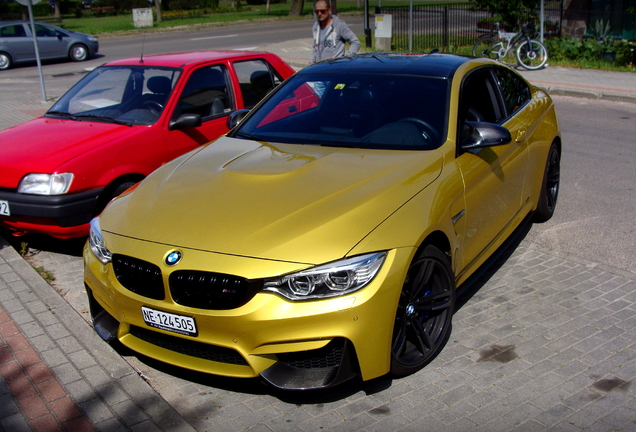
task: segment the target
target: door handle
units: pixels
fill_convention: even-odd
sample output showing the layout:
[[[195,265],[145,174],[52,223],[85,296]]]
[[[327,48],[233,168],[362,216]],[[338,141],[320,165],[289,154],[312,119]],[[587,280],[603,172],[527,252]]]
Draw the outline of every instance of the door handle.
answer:
[[[516,142],[518,143],[522,141],[525,136],[526,132],[525,130],[518,130],[516,133],[515,143]]]

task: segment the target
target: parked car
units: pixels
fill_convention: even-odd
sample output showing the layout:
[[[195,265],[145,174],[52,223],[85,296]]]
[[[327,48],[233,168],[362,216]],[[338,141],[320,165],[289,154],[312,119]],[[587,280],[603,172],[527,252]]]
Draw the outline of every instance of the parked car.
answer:
[[[248,51],[208,51],[157,55],[114,61],[97,68],[82,79],[54,104],[44,116],[0,132],[0,224],[19,234],[26,232],[39,233],[61,238],[87,236],[90,219],[100,212],[109,200],[142,179],[159,166],[182,154],[205,144],[227,132],[226,118],[233,110],[253,107],[262,97],[295,71],[274,54]]]
[[[261,377],[268,383],[283,389],[306,389],[333,386],[359,374],[364,381],[390,373],[399,377],[418,371],[435,357],[449,338],[457,288],[531,215],[539,222],[552,217],[558,196],[562,142],[552,98],[509,68],[493,61],[442,54],[396,55],[374,53],[318,63],[300,71],[273,92],[251,112],[237,111],[228,118],[233,130],[213,144],[186,154],[162,167],[112,203],[94,220],[84,253],[86,286],[95,330],[107,341],[117,340],[139,353],[183,368],[232,377]]]
[[[98,39],[90,35],[71,31],[45,23],[35,21],[34,26],[37,39],[40,60],[61,59],[67,58],[74,61],[84,61],[95,55],[99,49]],[[36,56],[33,41],[33,35],[30,21],[9,21],[0,23],[0,70],[8,69],[17,63],[36,61]]]

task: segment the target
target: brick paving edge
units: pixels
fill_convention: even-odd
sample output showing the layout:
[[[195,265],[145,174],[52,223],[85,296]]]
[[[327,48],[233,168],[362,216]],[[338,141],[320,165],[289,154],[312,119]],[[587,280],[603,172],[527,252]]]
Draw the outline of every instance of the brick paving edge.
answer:
[[[44,347],[38,345],[36,338],[30,340],[35,350],[49,367],[64,389],[85,412],[90,421],[98,428],[109,429],[116,424],[119,429],[137,428],[144,424],[154,430],[195,431],[172,406],[171,406],[116,352],[98,337],[92,328],[17,252],[0,235],[0,256],[19,278],[30,290],[38,300],[26,302],[16,295],[16,299],[34,319],[27,324],[40,324],[45,330],[53,326],[49,323],[57,321],[71,334],[53,342],[54,346],[51,350],[51,341]],[[139,411],[144,413],[141,422],[135,425],[127,418],[123,418],[110,408],[116,403],[124,404],[126,409],[116,411],[129,413],[132,418]],[[16,316],[16,311],[4,304],[4,308],[23,334],[29,339],[22,322],[30,319]],[[50,365],[51,353],[67,358]],[[42,317],[42,302],[50,314]],[[81,389],[85,390],[80,394],[72,390]],[[9,290],[12,282],[5,282]],[[24,310],[17,311],[24,316]],[[39,322],[43,318],[46,323]]]

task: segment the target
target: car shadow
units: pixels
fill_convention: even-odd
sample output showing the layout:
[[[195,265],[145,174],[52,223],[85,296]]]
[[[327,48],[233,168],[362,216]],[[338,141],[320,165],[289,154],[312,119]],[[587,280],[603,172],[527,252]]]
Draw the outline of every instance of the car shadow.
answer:
[[[39,234],[27,233],[23,235],[16,236],[9,230],[0,227],[0,235],[19,253],[23,256],[31,256],[35,255],[41,251],[45,251],[77,257],[81,257],[83,247],[86,241],[87,237],[82,237],[70,239],[61,239]]]
[[[161,362],[133,351],[117,341],[110,345],[123,357],[134,357],[151,368],[171,376],[197,384],[233,392],[255,395],[270,395],[284,402],[300,405],[305,404],[312,405],[337,401],[351,396],[359,392],[369,395],[383,391],[391,387],[394,380],[389,374],[366,382],[358,378],[340,384],[331,388],[300,391],[281,390],[273,387],[260,378],[237,378],[217,376],[189,370]],[[457,291],[456,312],[465,306],[507,261],[527,235],[532,226],[532,215],[529,215],[503,244],[495,252]],[[40,250],[80,257],[86,238],[82,238],[63,240],[36,234],[26,234],[17,238],[8,231],[0,228],[0,233],[19,253],[36,254]]]
[[[76,64],[81,65],[87,62],[103,59],[106,56],[98,53],[81,62],[75,62],[69,59],[44,59],[40,61],[42,66],[57,64]],[[10,69],[13,70],[20,70],[18,69],[37,67],[37,60],[30,60],[13,64]]]

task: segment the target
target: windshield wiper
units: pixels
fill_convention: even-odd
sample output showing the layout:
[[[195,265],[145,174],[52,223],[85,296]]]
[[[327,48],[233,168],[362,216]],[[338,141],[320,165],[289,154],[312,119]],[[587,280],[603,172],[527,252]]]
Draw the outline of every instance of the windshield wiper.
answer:
[[[76,118],[73,114],[63,111],[57,110],[53,110],[55,111],[48,111],[47,110],[46,115],[55,115],[64,117],[76,120]]]
[[[75,115],[74,118],[78,119],[83,118],[87,118],[94,119],[103,120],[117,124],[129,126],[132,126],[132,122],[119,120],[111,117],[99,115],[89,114],[84,114],[80,115]]]

